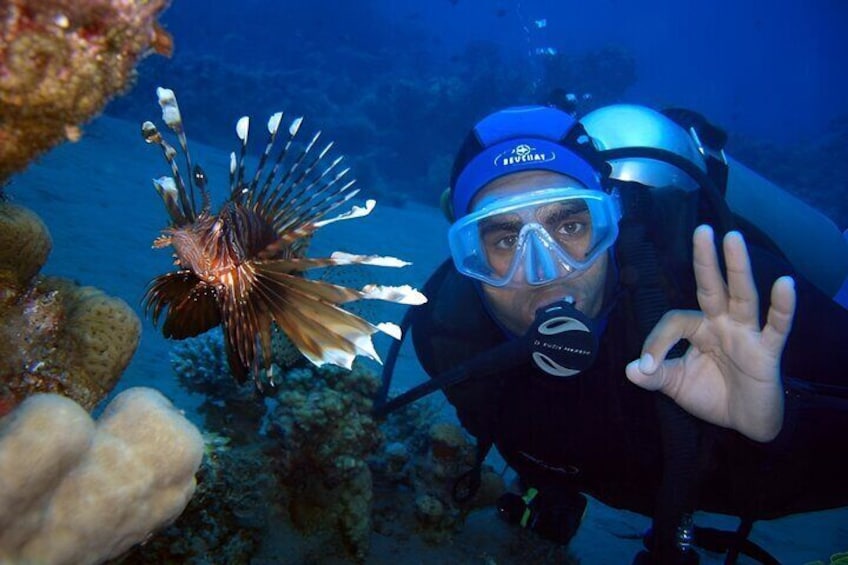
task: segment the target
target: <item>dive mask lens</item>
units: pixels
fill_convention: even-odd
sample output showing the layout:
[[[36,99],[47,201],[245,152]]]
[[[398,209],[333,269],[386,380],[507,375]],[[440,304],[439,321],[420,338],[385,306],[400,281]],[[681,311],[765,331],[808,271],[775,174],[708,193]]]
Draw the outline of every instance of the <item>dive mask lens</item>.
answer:
[[[618,222],[621,216],[617,195],[577,187],[563,187],[546,189],[506,196],[498,196],[481,202],[474,211],[454,223],[449,230],[449,244],[454,262],[459,272],[493,286],[541,285],[565,278],[586,269],[607,249],[613,244],[618,234]]]

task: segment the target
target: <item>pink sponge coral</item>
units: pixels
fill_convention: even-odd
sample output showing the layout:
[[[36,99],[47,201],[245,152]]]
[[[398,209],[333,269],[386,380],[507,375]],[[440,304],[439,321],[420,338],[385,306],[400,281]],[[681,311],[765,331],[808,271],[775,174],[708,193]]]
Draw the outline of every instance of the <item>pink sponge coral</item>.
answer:
[[[199,431],[158,392],[147,388],[132,388],[118,395],[106,408],[101,418],[95,424],[81,406],[66,398],[53,394],[41,394],[30,397],[13,412],[0,421],[0,562],[57,563],[96,563],[118,556],[176,518],[184,509],[196,488],[195,475],[203,455],[203,441]]]

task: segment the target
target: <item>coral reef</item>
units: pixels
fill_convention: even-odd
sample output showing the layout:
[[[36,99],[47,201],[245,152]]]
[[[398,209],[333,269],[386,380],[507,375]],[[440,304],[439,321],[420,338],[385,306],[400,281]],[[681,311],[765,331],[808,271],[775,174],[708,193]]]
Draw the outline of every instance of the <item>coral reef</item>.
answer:
[[[172,361],[182,387],[208,396],[200,409],[205,418],[205,426],[227,438],[227,447],[217,450],[210,466],[201,472],[200,494],[176,528],[185,533],[197,530],[212,518],[214,525],[205,529],[216,532],[244,532],[245,541],[255,552],[259,526],[245,528],[239,517],[231,519],[209,509],[218,505],[230,508],[249,493],[272,491],[281,494],[282,521],[300,531],[320,553],[361,560],[367,554],[371,532],[372,477],[366,459],[377,451],[381,438],[377,424],[371,416],[371,398],[379,385],[376,375],[356,363],[351,373],[332,366],[314,367],[294,349],[281,331],[275,330],[272,351],[274,374],[281,375],[274,388],[266,387],[277,407],[269,414],[255,389],[238,386],[230,377],[221,332],[215,329],[174,348]],[[181,547],[176,534],[158,545],[157,557],[180,555],[197,556],[197,551]],[[252,478],[247,484],[237,484],[241,466]],[[222,498],[219,502],[203,494],[208,488]],[[264,420],[268,421],[268,437],[260,435]],[[252,488],[253,483],[262,483],[264,487]],[[269,520],[258,520],[266,527]]]
[[[16,293],[25,288],[45,263],[52,248],[52,242],[48,229],[37,215],[26,208],[12,204],[7,201],[0,201],[0,284]]]
[[[94,117],[112,97],[124,91],[131,83],[135,65],[151,48],[167,55],[171,50],[170,38],[155,21],[168,4],[168,0],[89,0],[82,2],[67,0],[10,0],[0,3],[0,184],[13,173],[23,170],[33,158],[66,139],[76,140],[81,135],[78,126]]]
[[[438,422],[431,425],[423,437],[412,435],[414,442],[392,441],[371,461],[374,469],[376,500],[374,511],[375,530],[386,535],[396,535],[402,528],[416,531],[428,543],[441,544],[451,542],[461,533],[467,517],[472,511],[492,506],[505,489],[503,478],[487,465],[482,467],[480,487],[474,496],[466,501],[457,501],[454,496],[454,486],[457,480],[472,468],[476,459],[476,449],[469,437],[456,423]],[[420,427],[431,419],[417,419],[404,408],[396,418],[414,422]],[[383,429],[391,430],[396,420],[394,416]]]
[[[442,407],[430,399],[400,409],[379,425],[384,443],[350,456],[358,430],[369,430],[366,439],[373,439],[374,429],[365,412],[339,416],[337,410],[326,410],[342,401],[333,393],[322,392],[327,386],[338,392],[350,388],[343,380],[351,376],[340,370],[316,369],[304,363],[295,372],[297,392],[281,395],[292,403],[273,411],[267,435],[254,423],[251,433],[247,418],[227,422],[238,430],[241,439],[235,441],[214,432],[206,434],[206,456],[198,474],[198,490],[178,520],[115,562],[125,564],[172,562],[199,564],[214,562],[348,563],[355,561],[385,564],[387,555],[417,555],[422,563],[463,562],[502,562],[577,563],[566,548],[539,538],[534,533],[502,523],[495,516],[493,503],[503,491],[503,479],[488,466],[483,467],[482,485],[476,497],[460,505],[451,498],[456,473],[467,471],[474,450],[467,436],[455,424],[434,423]],[[218,396],[209,401],[236,409],[227,395],[243,392],[226,375],[208,369],[220,365],[221,358],[209,360],[209,368],[194,372],[229,385],[205,388]],[[366,408],[375,377],[357,366],[359,385],[353,385],[351,406]],[[368,468],[347,464],[354,456],[363,458]],[[298,460],[311,466],[302,470],[292,468]],[[349,423],[358,420],[350,437],[345,434]],[[310,431],[299,429],[298,415]],[[354,516],[361,520],[358,528],[351,527]],[[315,480],[305,475],[310,471],[318,475]],[[317,415],[334,416],[325,422]],[[189,367],[185,358],[179,366]],[[289,439],[280,435],[288,430]],[[313,402],[319,409],[310,411]]]
[[[398,409],[380,423],[372,418],[372,398],[380,379],[358,360],[350,372],[334,367],[316,368],[301,358],[286,358],[284,338],[273,348],[276,385],[265,390],[273,395],[260,399],[233,383],[227,372],[221,332],[209,332],[174,349],[173,360],[182,386],[208,396],[202,408],[206,429],[212,430],[206,458],[198,476],[198,492],[177,522],[121,559],[120,563],[174,562],[207,563],[211,556],[228,562],[269,561],[320,563],[378,562],[387,554],[429,554],[435,564],[451,554],[460,562],[516,560],[527,554],[545,563],[574,563],[565,549],[538,539],[532,532],[504,525],[502,540],[484,534],[484,547],[471,540],[481,523],[496,522],[494,503],[504,490],[504,479],[488,465],[483,465],[480,490],[469,500],[459,503],[453,497],[454,484],[475,462],[475,446],[457,424],[444,422],[440,402],[429,399]],[[252,401],[255,407],[240,415]]]
[[[452,499],[453,481],[474,464],[474,446],[457,425],[434,424],[438,408],[433,402],[419,402],[394,413],[382,424],[372,418],[372,398],[379,385],[378,377],[358,361],[351,372],[334,367],[315,368],[302,358],[285,356],[291,348],[281,335],[273,350],[274,373],[279,375],[273,396],[263,403],[230,380],[220,332],[210,332],[174,349],[173,361],[182,386],[209,396],[201,407],[206,427],[227,438],[227,448],[218,451],[211,467],[201,472],[200,496],[157,548],[156,555],[198,557],[198,553],[178,541],[177,528],[185,534],[199,532],[203,524],[216,534],[200,536],[216,547],[228,532],[241,532],[242,550],[260,552],[256,539],[263,537],[259,526],[246,526],[236,518],[210,510],[219,506],[229,507],[263,489],[274,492],[281,509],[274,530],[296,529],[303,554],[359,561],[367,558],[374,534],[402,540],[414,532],[431,544],[448,543],[462,528],[466,515],[475,509],[491,505],[503,489],[503,480],[488,468],[484,469],[481,490],[473,500],[461,505]],[[242,489],[226,484],[241,473],[232,469],[253,466]],[[207,478],[211,481],[208,486],[229,503],[205,495]],[[266,403],[274,408],[264,415]],[[257,521],[269,528],[267,519]],[[261,433],[267,425],[267,437]]]
[[[272,460],[265,452],[268,448],[267,442],[258,437],[249,445],[232,445],[226,437],[205,433],[206,452],[197,475],[197,489],[187,507],[175,522],[115,561],[124,565],[158,563],[181,563],[194,564],[219,563],[249,563],[260,551],[264,540],[273,539],[280,529],[279,510],[283,505],[283,495],[275,486],[275,478],[272,473]]]
[[[334,367],[315,368],[311,367],[297,368],[284,373],[276,399],[278,403],[271,416],[270,436],[278,441],[279,450],[277,471],[289,497],[289,514],[295,526],[306,532],[329,532],[337,534],[351,558],[361,560],[367,555],[371,528],[372,478],[366,459],[375,452],[381,441],[380,431],[372,415],[371,399],[379,387],[379,380],[375,374],[356,363],[350,373]]]
[[[203,452],[203,440],[198,430],[187,420],[156,390],[134,387],[120,394],[108,404],[96,424],[81,406],[62,396],[51,394],[31,396],[0,423],[0,561],[44,563],[94,563],[118,556],[176,518],[185,507],[195,490],[195,477]]]
[[[51,249],[50,237],[44,225],[32,212],[8,202],[0,202],[0,318],[4,322],[0,326],[0,415],[5,414],[29,395],[38,392],[55,392],[70,397],[89,411],[112,389],[136,350],[140,334],[140,321],[132,309],[121,299],[110,297],[93,287],[81,286],[64,278],[39,276],[38,272]]]
[[[260,439],[257,435],[267,411],[257,388],[241,386],[232,378],[226,357],[223,333],[219,327],[200,335],[175,344],[170,353],[172,366],[181,387],[190,392],[202,395],[204,399],[198,409],[204,420],[205,428],[213,431],[228,439],[231,445],[238,446],[254,444]],[[272,335],[272,365],[284,372],[299,364],[308,363],[280,329],[274,328]]]
[[[295,526],[306,533],[326,539],[325,550],[330,554],[339,542],[349,558],[362,561],[368,554],[372,533],[401,538],[414,531],[425,541],[435,544],[449,543],[459,533],[469,512],[493,504],[504,488],[502,479],[488,467],[483,469],[482,486],[474,498],[461,504],[452,497],[454,481],[475,464],[475,447],[459,426],[449,423],[431,424],[436,413],[432,405],[424,402],[401,410],[380,426],[372,415],[372,398],[380,384],[378,377],[359,363],[348,373],[336,368],[302,367],[284,373],[276,399],[279,403],[270,416],[269,436],[279,442],[276,471],[288,497],[289,516]]]

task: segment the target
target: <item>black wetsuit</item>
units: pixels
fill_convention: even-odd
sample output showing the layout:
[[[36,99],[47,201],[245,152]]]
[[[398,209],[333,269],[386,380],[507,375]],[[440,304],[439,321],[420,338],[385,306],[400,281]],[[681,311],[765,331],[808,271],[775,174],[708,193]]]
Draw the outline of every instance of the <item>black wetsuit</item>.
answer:
[[[762,445],[735,432],[709,425],[683,412],[662,394],[643,390],[626,380],[624,366],[641,354],[642,338],[628,291],[610,292],[611,305],[595,365],[573,378],[558,378],[542,374],[527,361],[516,359],[495,363],[483,378],[470,379],[444,390],[464,426],[479,439],[491,440],[525,485],[541,490],[583,491],[612,506],[636,511],[656,518],[663,468],[681,485],[667,488],[667,498],[674,498],[680,488],[694,487],[693,508],[761,519],[804,511],[848,505],[848,484],[838,456],[848,438],[848,402],[841,387],[848,387],[848,312],[801,279],[796,279],[798,302],[794,325],[782,360],[785,376],[836,389],[805,390],[786,378],[786,418],[778,439]],[[431,377],[449,371],[508,339],[484,308],[476,284],[445,264],[425,289],[430,299],[413,323],[413,337],[420,361]],[[771,254],[749,245],[761,302],[761,319],[767,314],[771,283],[779,276],[792,273],[788,266]],[[664,440],[659,414],[664,410],[693,431]],[[679,467],[662,463],[675,441],[692,461]],[[690,280],[684,297],[674,305],[694,304],[694,282]]]

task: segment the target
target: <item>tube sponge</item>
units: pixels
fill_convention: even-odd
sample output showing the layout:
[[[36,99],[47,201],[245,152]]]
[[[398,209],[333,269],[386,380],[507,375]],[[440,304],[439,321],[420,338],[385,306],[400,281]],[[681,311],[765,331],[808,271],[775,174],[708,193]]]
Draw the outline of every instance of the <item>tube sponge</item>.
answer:
[[[200,432],[157,390],[139,387],[126,390],[113,399],[95,424],[83,408],[68,398],[53,394],[38,394],[29,398],[0,422],[0,562],[65,563],[98,563],[118,556],[179,516],[194,492],[196,484],[194,476],[200,465],[204,446]]]

